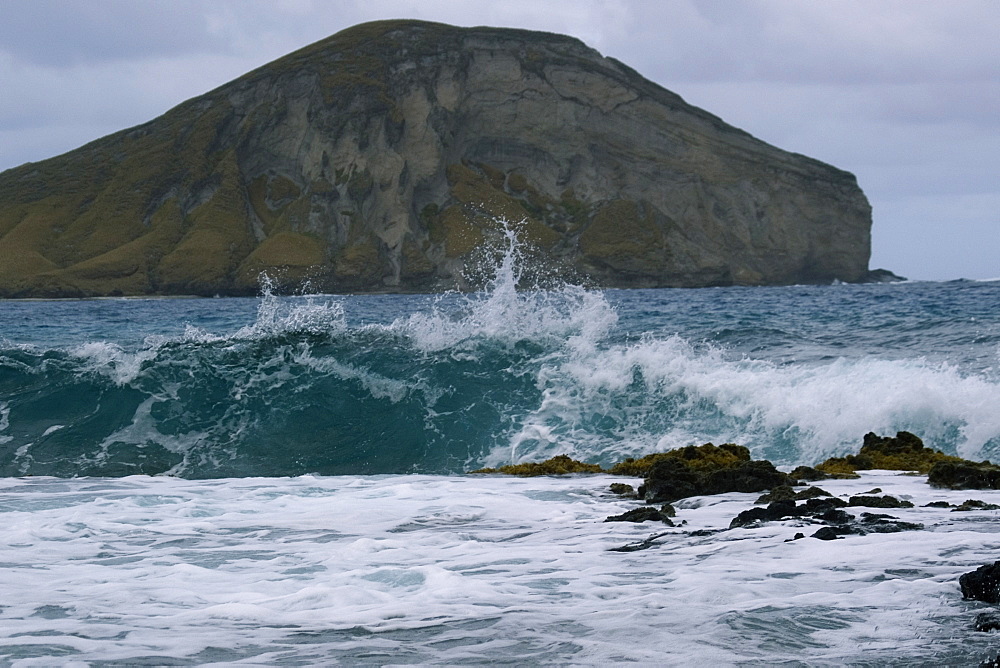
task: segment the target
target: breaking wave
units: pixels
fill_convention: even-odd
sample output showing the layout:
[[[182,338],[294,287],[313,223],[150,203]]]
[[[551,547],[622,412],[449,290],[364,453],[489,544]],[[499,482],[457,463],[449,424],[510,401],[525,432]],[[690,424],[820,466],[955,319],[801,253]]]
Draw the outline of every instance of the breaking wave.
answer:
[[[349,298],[317,297],[290,299],[264,294],[252,323],[224,334],[189,326],[178,336],[151,336],[135,347],[103,340],[48,349],[0,342],[0,475],[117,476],[141,473],[189,477],[278,476],[305,474],[448,473],[560,454],[605,464],[630,456],[706,441],[743,443],[757,455],[783,464],[814,463],[828,456],[856,451],[863,433],[906,429],[922,435],[929,444],[966,457],[983,458],[1000,450],[1000,382],[991,368],[970,371],[941,360],[854,355],[797,362],[755,358],[723,343],[686,338],[663,326],[624,327],[609,294],[572,285],[524,289],[516,237],[508,230],[503,251],[483,292],[450,296],[385,324],[348,324]]]

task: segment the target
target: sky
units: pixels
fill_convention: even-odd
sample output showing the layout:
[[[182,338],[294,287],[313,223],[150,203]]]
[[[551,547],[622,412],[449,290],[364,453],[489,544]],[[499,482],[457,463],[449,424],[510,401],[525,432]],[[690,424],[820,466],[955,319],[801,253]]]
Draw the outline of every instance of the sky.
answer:
[[[376,19],[413,18],[466,26],[483,25],[541,30],[572,35],[727,122],[781,148],[813,157],[854,173],[873,206],[871,268],[886,268],[912,279],[1000,278],[1000,0],[509,0],[479,3],[435,0],[0,0],[0,171],[63,153],[104,135],[148,121],[185,100],[212,89],[278,57],[355,24]]]

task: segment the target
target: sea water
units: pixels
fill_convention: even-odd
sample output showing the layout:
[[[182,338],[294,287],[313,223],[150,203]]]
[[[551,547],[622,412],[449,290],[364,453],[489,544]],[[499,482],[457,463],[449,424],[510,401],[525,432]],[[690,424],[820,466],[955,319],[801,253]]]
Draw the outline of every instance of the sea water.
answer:
[[[924,478],[874,471],[857,480],[820,483],[830,493],[845,497],[878,487],[918,505],[895,516],[925,525],[924,531],[784,542],[809,527],[794,520],[720,532],[758,496],[735,493],[678,502],[678,528],[602,521],[637,505],[609,494],[610,475],[524,479],[465,474],[472,469],[564,455],[601,464],[690,444],[735,442],[785,468],[857,451],[866,432],[913,431],[930,446],[971,459],[1000,459],[1000,281],[670,290],[601,291],[568,284],[526,289],[516,246],[509,246],[481,293],[463,294],[0,302],[0,620],[0,660],[10,665],[260,665],[482,663],[725,665],[973,665],[996,649],[990,634],[972,632],[971,620],[984,604],[962,601],[957,576],[1000,557],[997,512],[918,507],[935,500],[1000,502],[1000,492],[949,492],[928,487]],[[661,533],[646,550],[626,553],[610,549]]]

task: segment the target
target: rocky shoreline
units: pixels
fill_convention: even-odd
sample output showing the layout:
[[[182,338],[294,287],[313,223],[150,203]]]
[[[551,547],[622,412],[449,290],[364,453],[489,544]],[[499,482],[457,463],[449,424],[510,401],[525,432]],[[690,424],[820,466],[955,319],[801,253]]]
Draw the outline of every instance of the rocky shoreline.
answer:
[[[925,447],[920,437],[902,430],[893,438],[867,433],[858,454],[829,459],[813,467],[800,466],[787,473],[778,470],[769,460],[752,460],[748,448],[734,444],[690,446],[621,462],[607,469],[562,455],[539,463],[528,463],[472,472],[526,476],[599,473],[643,478],[638,488],[625,483],[610,484],[611,498],[640,500],[646,504],[606,518],[604,522],[657,523],[670,529],[609,549],[615,552],[636,552],[656,547],[673,536],[702,537],[738,529],[756,529],[773,522],[789,521],[799,530],[784,543],[810,538],[832,541],[875,533],[891,533],[924,530],[925,524],[907,519],[904,514],[918,508],[911,501],[888,494],[877,487],[844,499],[810,483],[860,478],[858,471],[899,471],[903,475],[926,476],[928,486],[944,490],[1000,490],[1000,467],[987,461],[973,462]],[[689,530],[674,504],[694,498],[731,493],[764,492],[749,509],[739,512],[727,526]],[[1000,605],[1000,560],[962,575],[958,583],[963,600]],[[950,513],[1000,510],[1000,505],[969,498],[960,504],[940,500],[922,504],[922,508],[950,509]],[[976,632],[1000,631],[1000,609],[979,612],[969,627]],[[1000,666],[999,657],[985,660],[981,667]]]

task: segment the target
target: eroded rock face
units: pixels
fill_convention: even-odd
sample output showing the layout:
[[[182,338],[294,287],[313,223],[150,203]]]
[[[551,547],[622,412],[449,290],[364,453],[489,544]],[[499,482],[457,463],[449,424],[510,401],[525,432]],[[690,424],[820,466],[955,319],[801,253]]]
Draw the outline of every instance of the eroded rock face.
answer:
[[[760,142],[570,37],[519,30],[464,28],[412,21],[385,21],[356,26],[269,64],[140,126],[104,138],[62,156],[0,173],[0,296],[176,293],[235,294],[255,292],[262,270],[290,287],[308,278],[314,289],[329,291],[430,290],[456,286],[463,263],[497,231],[496,217],[523,222],[521,234],[552,267],[609,286],[638,287],[857,281],[868,278],[871,209],[852,174]]]

